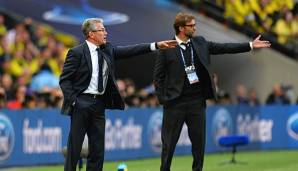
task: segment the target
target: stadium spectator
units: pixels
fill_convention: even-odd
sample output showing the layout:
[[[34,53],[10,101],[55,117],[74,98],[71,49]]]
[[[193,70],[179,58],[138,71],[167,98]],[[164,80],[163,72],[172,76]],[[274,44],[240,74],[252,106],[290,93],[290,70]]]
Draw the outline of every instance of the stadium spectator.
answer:
[[[30,90],[34,91],[35,92],[48,92],[52,90],[52,89],[59,88],[59,78],[53,74],[49,66],[46,63],[42,65],[39,72],[35,75],[32,78],[32,80],[30,84]]]
[[[11,58],[12,52],[12,51],[8,46],[7,40],[5,36],[0,37],[0,67],[1,65],[0,69],[0,73],[3,73],[9,70],[10,61],[12,57]]]
[[[272,91],[268,97],[267,96],[266,104],[282,105],[286,104],[290,104],[290,101],[285,95],[280,84],[275,84],[272,89]]]
[[[273,29],[274,32],[277,36],[277,40],[280,44],[284,44],[289,43],[290,39],[291,41],[291,36],[294,36],[297,31],[295,27],[294,19],[293,16],[292,12],[286,9],[285,10],[282,16],[276,23],[276,24]]]
[[[241,104],[248,105],[249,104],[249,100],[247,96],[247,89],[243,84],[239,84],[238,86],[237,84],[236,91],[236,102],[237,104]]]
[[[48,107],[61,106],[61,100],[62,96],[57,89],[50,91],[47,98],[41,97],[40,95],[36,96],[34,93],[26,91],[24,95],[20,95],[21,90],[29,86],[33,75],[35,75],[43,64],[48,64],[57,76],[60,75],[63,64],[65,59],[65,55],[67,51],[66,43],[74,42],[72,37],[68,37],[63,34],[59,34],[59,37],[50,27],[35,23],[34,24],[32,18],[26,18],[21,21],[20,20],[16,21],[13,17],[5,17],[5,15],[0,14],[0,73],[1,79],[0,84],[6,93],[5,97],[9,108],[17,109],[25,107],[30,108],[34,106],[43,106]],[[34,104],[33,102],[38,100],[38,98],[47,99],[43,105]]]
[[[0,88],[0,109],[6,108],[6,100],[5,91],[1,86]]]
[[[63,99],[63,94],[60,88],[58,89],[53,89],[51,93],[52,98],[51,96],[52,102],[52,107],[56,108],[60,108],[62,107]]]
[[[34,93],[36,94],[36,107],[39,108],[48,108],[52,107],[51,98],[51,92],[46,92],[46,91],[44,92],[38,92]]]
[[[219,87],[219,79],[218,74],[214,73],[213,76],[214,84],[217,97],[217,101],[213,100],[208,100],[208,105],[211,105],[215,103],[224,105],[231,104],[232,102],[230,95],[225,91]]]
[[[53,56],[54,54],[53,50],[50,48],[47,47],[43,49],[41,53],[40,59],[40,63],[43,64],[47,64],[50,68],[53,74],[58,77],[61,73],[61,68],[59,68],[59,64],[57,59],[58,58]]]
[[[121,79],[117,79],[117,85],[119,89],[120,94],[125,100],[126,95],[127,97],[126,89],[126,85],[125,81]]]
[[[7,31],[7,29],[5,25],[5,19],[4,15],[0,14],[0,37],[5,35]]]
[[[37,103],[38,99],[37,101],[36,97],[34,93],[28,93],[25,95],[25,99],[22,105],[22,108],[31,109],[36,109],[37,107]]]
[[[249,15],[250,11],[250,7],[248,3],[248,0],[226,0],[225,3],[225,7],[224,16],[229,19],[231,19],[237,23],[237,24],[242,25],[245,23],[245,20],[248,15]]]
[[[146,107],[155,108],[159,106],[159,104],[158,99],[156,95],[152,93],[148,94],[145,98],[145,105],[142,107]]]
[[[298,17],[296,17],[298,9],[298,0],[204,0],[206,3],[193,3],[192,1],[188,1],[189,5],[187,6],[194,9],[200,8],[202,13],[206,12],[211,16],[220,21],[232,21],[230,22],[224,22],[234,28],[240,31],[249,35],[262,33],[272,40],[273,40],[274,44],[279,44],[283,46],[275,45],[274,47],[284,53],[294,58],[297,58],[298,50],[297,52],[298,40],[297,34],[298,26]],[[204,4],[208,4],[205,8]]]
[[[15,88],[13,84],[13,80],[11,76],[12,75],[7,74],[9,73],[4,73],[1,77],[1,84],[0,84],[2,87],[4,91],[6,98],[6,100],[12,100],[14,97],[14,88]]]
[[[10,109],[22,109],[23,107],[24,101],[25,103],[25,98],[27,90],[27,87],[25,86],[18,86],[16,90],[14,99],[10,100],[7,101],[7,108]]]
[[[250,89],[249,94],[249,105],[252,106],[256,106],[260,105],[260,101],[257,95],[257,92],[255,88],[251,88],[253,89]]]
[[[38,24],[40,25],[37,25],[34,33],[36,33],[32,36],[32,40],[34,43],[39,49],[43,49],[47,46],[48,42],[48,35],[50,34],[49,32],[49,28],[48,28],[44,25],[42,24]]]
[[[294,89],[295,88],[291,85],[284,85],[283,83],[282,87],[282,91],[283,91],[286,98],[287,99],[288,99],[291,104],[295,102],[296,95]]]

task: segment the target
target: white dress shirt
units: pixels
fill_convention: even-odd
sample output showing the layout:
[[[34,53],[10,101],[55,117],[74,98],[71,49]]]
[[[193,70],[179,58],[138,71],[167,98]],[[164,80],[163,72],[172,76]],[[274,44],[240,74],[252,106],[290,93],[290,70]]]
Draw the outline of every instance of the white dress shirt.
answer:
[[[88,87],[83,93],[96,94],[100,94],[100,95],[104,94],[106,88],[108,77],[108,68],[106,60],[103,58],[102,76],[103,80],[103,91],[101,92],[98,91],[98,75],[99,71],[98,60],[98,52],[96,51],[97,47],[97,46],[90,42],[86,40],[90,53],[91,57],[92,67],[92,72],[91,79],[90,83]]]

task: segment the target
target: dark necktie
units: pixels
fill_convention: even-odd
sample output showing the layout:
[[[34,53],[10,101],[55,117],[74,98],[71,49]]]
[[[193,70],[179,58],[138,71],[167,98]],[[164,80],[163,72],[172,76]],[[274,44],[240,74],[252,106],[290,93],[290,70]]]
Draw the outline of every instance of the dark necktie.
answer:
[[[189,42],[185,43],[181,43],[181,46],[182,44],[185,48],[185,51],[188,47],[189,49]]]
[[[98,69],[99,67],[98,76],[98,91],[101,92],[103,91],[103,79],[102,74],[103,70],[102,65],[103,67],[103,59],[102,55],[100,51],[100,48],[96,48],[96,50],[98,54]]]
[[[184,51],[181,52],[183,53],[186,66],[190,66],[191,64],[191,52],[190,43],[189,42],[187,43],[181,43],[181,45],[185,46],[185,49],[180,48]]]

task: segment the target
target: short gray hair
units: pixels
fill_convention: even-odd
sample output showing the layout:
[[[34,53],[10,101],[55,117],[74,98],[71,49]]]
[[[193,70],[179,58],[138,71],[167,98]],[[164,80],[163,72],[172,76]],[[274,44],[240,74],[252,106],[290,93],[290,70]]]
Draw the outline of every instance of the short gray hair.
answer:
[[[81,29],[86,39],[87,37],[88,39],[88,34],[91,30],[92,31],[96,30],[95,25],[95,23],[103,23],[103,20],[100,18],[87,18],[89,19],[85,19],[82,25]]]

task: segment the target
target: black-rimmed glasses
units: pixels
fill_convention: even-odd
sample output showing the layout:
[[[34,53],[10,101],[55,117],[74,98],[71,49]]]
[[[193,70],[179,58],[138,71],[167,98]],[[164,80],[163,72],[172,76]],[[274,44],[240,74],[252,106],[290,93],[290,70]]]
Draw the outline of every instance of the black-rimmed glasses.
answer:
[[[197,25],[195,24],[188,24],[183,26],[187,27],[195,27]]]
[[[100,32],[98,31],[102,32],[106,32],[106,29],[103,28],[103,29],[92,30],[91,32]]]

